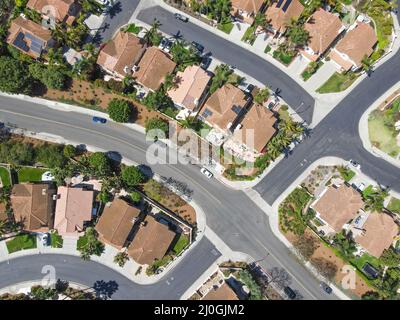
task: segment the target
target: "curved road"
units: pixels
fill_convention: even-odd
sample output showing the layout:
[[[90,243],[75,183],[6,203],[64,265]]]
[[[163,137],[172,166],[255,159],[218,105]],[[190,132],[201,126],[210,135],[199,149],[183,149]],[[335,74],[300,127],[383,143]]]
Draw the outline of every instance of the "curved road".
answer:
[[[80,257],[67,255],[53,254],[39,254],[21,257],[0,263],[0,288],[4,288],[22,282],[43,279],[47,274],[42,272],[44,266],[50,266],[54,267],[56,279],[65,280],[96,288],[96,284],[103,281],[102,291],[109,291],[109,297],[113,299],[123,300],[139,300],[143,299],[152,300],[178,300],[193,283],[193,279],[198,278],[210,265],[214,261],[220,256],[211,242],[204,237],[196,246],[195,250],[191,250],[178,265],[159,281],[157,283],[149,285],[140,285],[133,282],[119,273],[99,263],[91,261],[83,261]]]

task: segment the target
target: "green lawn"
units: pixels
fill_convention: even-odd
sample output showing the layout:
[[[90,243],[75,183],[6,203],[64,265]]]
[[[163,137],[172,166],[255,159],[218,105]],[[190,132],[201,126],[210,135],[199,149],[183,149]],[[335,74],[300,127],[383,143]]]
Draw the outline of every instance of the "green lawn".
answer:
[[[327,93],[331,93],[340,92],[345,90],[352,85],[357,78],[357,77],[358,76],[353,73],[349,72],[346,74],[336,72],[319,88],[315,91],[322,94]]]
[[[45,169],[33,168],[32,168],[25,167],[18,170],[18,181],[19,183],[26,182],[34,182],[41,181],[42,175],[44,172],[49,171]]]
[[[252,45],[256,39],[258,37],[254,34],[255,30],[255,26],[250,26],[245,32],[241,40]]]
[[[230,34],[230,33],[232,30],[234,26],[234,24],[230,21],[231,22],[223,23],[218,24],[217,28],[222,31],[228,34]]]
[[[131,24],[126,28],[126,32],[135,33],[133,34],[138,34],[142,29],[142,27],[138,26],[137,26],[133,23]]]
[[[18,251],[28,249],[32,249],[37,247],[37,240],[35,235],[27,234],[19,235],[15,237],[15,238],[11,240],[6,242],[7,249],[10,254]]]
[[[62,248],[63,246],[63,238],[56,232],[52,232],[50,236],[51,243],[51,247],[56,248]]]
[[[381,150],[387,154],[393,157],[397,157],[400,152],[400,147],[397,143],[397,133],[394,127],[394,122],[392,126],[388,125],[388,120],[384,112],[378,110],[374,110],[370,115],[368,121],[369,137],[372,145]]]
[[[379,269],[381,265],[381,263],[379,259],[368,254],[369,253],[365,253],[359,258],[355,258],[351,260],[352,264],[357,267],[361,272],[363,267],[366,263],[368,263],[374,267]]]
[[[347,168],[340,167],[339,170],[338,168],[340,174],[345,181],[348,182],[355,176],[355,172]]]
[[[185,248],[189,243],[189,239],[187,235],[182,234],[179,238],[174,247],[173,250],[176,253],[174,254],[178,254],[184,250]]]
[[[373,186],[371,185],[370,185],[369,186],[365,188],[362,192],[363,198],[365,198],[369,196],[373,190]]]
[[[296,52],[287,52],[287,53],[277,50],[276,49],[273,53],[273,57],[277,60],[286,65],[289,65],[292,61],[296,54]]]
[[[399,199],[392,197],[389,203],[387,208],[391,211],[396,213],[400,213],[400,199]]]
[[[3,184],[3,186],[10,186],[11,184],[10,178],[10,174],[7,168],[3,167],[0,167],[0,174],[1,180]]]

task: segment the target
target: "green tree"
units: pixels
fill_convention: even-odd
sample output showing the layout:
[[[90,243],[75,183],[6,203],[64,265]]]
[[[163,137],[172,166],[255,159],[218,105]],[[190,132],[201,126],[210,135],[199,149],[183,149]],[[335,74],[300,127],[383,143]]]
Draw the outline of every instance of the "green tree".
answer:
[[[26,94],[30,94],[31,90],[32,79],[25,65],[21,62],[9,57],[4,56],[0,56],[0,90],[8,93],[19,94],[21,93]]]
[[[135,204],[137,204],[141,201],[142,197],[141,194],[135,191],[136,192],[132,192],[130,195],[132,200]]]
[[[50,144],[45,143],[45,144],[41,146],[36,149],[36,157],[37,161],[42,163],[49,167],[50,168],[56,168],[56,167],[60,168],[64,166],[66,162],[66,159],[63,152],[63,147],[58,145]]]
[[[161,131],[164,135],[164,137],[167,137],[169,129],[169,127],[168,123],[164,120],[157,117],[155,118],[151,118],[146,120],[145,123],[145,129],[146,133],[154,134],[153,135],[154,139],[159,134],[156,132],[151,132],[154,131]]]
[[[162,37],[159,32],[158,30],[161,25],[161,23],[156,19],[154,19],[150,29],[146,30],[145,34],[144,34],[143,38],[145,42],[148,46],[157,46],[160,44]]]
[[[381,297],[379,293],[375,291],[369,291],[365,293],[361,296],[362,300],[380,300],[381,298]]]
[[[32,165],[34,161],[35,153],[32,144],[26,143],[7,141],[9,142],[4,142],[0,144],[0,162],[9,163],[15,165]]]
[[[42,64],[38,63],[33,64],[29,65],[29,72],[33,78],[37,79],[41,82],[48,88],[61,90],[65,88],[67,77],[57,66],[49,65],[51,66],[46,66]]]
[[[63,153],[66,158],[72,158],[77,155],[77,150],[75,146],[69,144],[64,146]]]
[[[261,288],[253,278],[249,271],[245,270],[241,270],[240,272],[239,270],[238,276],[239,280],[245,284],[248,288],[250,292],[249,300],[262,300],[263,296]]]
[[[158,110],[162,111],[174,107],[174,104],[170,97],[166,94],[164,88],[162,88],[158,90],[157,91],[148,93],[146,97],[144,98],[143,102],[146,107],[150,110]]]
[[[385,249],[380,258],[380,259],[384,265],[391,267],[395,267],[400,265],[400,254],[393,249],[391,246],[390,248],[386,249]]]
[[[31,287],[31,291],[29,293],[30,298],[34,300],[54,300],[58,299],[58,294],[56,290],[51,288],[46,288],[42,286],[38,285]]]
[[[365,208],[368,210],[378,212],[382,212],[384,209],[384,202],[385,198],[389,195],[388,191],[380,188],[376,189],[375,189],[371,192],[365,195],[363,193],[363,199],[365,203]]]
[[[141,171],[140,170],[140,169],[135,166],[127,166],[129,167],[125,167],[122,171],[122,180],[127,187],[132,188],[141,183],[145,181],[145,177]]]
[[[90,167],[92,173],[98,176],[103,177],[109,175],[111,171],[111,166],[109,158],[107,157],[105,153],[100,152],[96,152],[91,154],[88,158],[88,163]]]
[[[265,103],[268,99],[270,95],[270,90],[268,88],[264,88],[257,91],[256,95],[254,97],[254,101],[259,104],[261,104]]]
[[[212,80],[209,91],[211,95],[213,93],[223,86],[228,80],[230,75],[234,72],[233,71],[228,65],[224,64],[217,66],[215,70],[215,74]]]
[[[108,113],[111,119],[117,122],[124,123],[129,122],[132,116],[132,107],[130,103],[126,100],[114,98],[109,102],[108,107]]]
[[[186,48],[183,42],[179,40],[173,44],[173,45],[170,52],[172,56],[173,61],[177,64],[178,70],[182,71],[183,70],[188,66],[189,66],[201,63],[201,58],[197,52],[193,47]]]
[[[114,263],[118,264],[122,268],[129,259],[128,254],[125,252],[119,252],[115,255],[114,259]]]
[[[81,3],[83,11],[86,13],[92,14],[99,15],[104,11],[104,6],[99,2],[95,0],[81,0]]]
[[[341,233],[337,233],[334,238],[333,241],[333,245],[338,248],[343,255],[347,258],[349,259],[353,257],[353,253],[357,251],[357,248],[355,243],[352,237],[351,233],[345,234],[347,233],[343,230]]]
[[[287,35],[291,43],[295,45],[296,46],[302,46],[306,45],[309,39],[309,34],[307,30],[305,30],[303,26],[295,23],[295,24],[288,28]]]
[[[77,249],[81,254],[81,258],[84,260],[90,260],[90,255],[95,255],[99,256],[103,253],[104,249],[104,245],[97,239],[97,233],[93,227],[88,227],[85,231],[85,235],[78,240],[78,245]]]

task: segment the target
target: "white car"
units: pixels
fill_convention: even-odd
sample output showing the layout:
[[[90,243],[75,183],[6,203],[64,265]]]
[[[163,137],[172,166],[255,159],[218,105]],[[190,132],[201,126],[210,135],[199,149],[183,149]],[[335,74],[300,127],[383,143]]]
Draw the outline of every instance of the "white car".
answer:
[[[212,179],[213,175],[210,171],[203,167],[204,168],[201,168],[200,172],[206,176],[206,177],[210,179],[211,177]]]
[[[48,233],[44,233],[42,236],[41,241],[42,239],[42,243],[44,246],[48,246],[49,244],[49,235]]]

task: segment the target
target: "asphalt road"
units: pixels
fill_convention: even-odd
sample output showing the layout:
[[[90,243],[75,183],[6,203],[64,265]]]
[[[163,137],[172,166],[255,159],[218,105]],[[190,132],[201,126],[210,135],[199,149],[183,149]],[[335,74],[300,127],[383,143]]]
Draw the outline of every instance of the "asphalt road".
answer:
[[[128,23],[133,13],[140,2],[140,0],[116,0],[113,6],[109,8],[106,17],[98,31],[96,38],[96,42],[105,42],[111,39],[116,31],[118,31],[120,27]]]
[[[53,266],[55,269],[55,278],[69,281],[97,289],[98,288],[97,292],[105,294],[111,299],[126,300],[178,300],[189,287],[193,284],[193,280],[201,276],[207,269],[220,255],[211,242],[205,236],[197,245],[195,249],[188,253],[179,264],[158,282],[151,285],[140,285],[133,282],[119,273],[99,263],[91,261],[84,261],[79,257],[67,255],[47,254],[41,254],[21,257],[0,263],[0,288],[2,288],[26,281],[39,280],[43,279],[47,274],[43,266]]]
[[[205,52],[211,52],[215,58],[235,67],[264,84],[271,87],[273,90],[280,89],[280,96],[309,124],[311,124],[315,101],[306,91],[291,78],[276,67],[257,55],[198,26],[190,22],[185,23],[179,20],[175,19],[172,13],[159,6],[155,6],[142,10],[136,18],[148,24],[152,24],[155,18],[161,22],[160,30],[170,35],[175,35],[179,32],[187,41],[197,41],[205,47]]]
[[[202,208],[206,214],[207,225],[233,250],[249,254],[256,260],[264,259],[260,262],[265,268],[272,268],[285,269],[288,273],[289,279],[287,283],[296,290],[306,299],[331,299],[336,297],[325,295],[319,287],[319,282],[297,260],[290,252],[272,233],[266,214],[253,203],[243,192],[235,191],[225,187],[214,179],[209,180],[200,173],[198,166],[176,164],[178,165],[152,165],[151,169],[155,172],[166,177],[173,177],[180,181],[186,182],[193,191],[193,198]],[[27,129],[35,132],[45,132],[64,137],[69,140],[88,145],[96,146],[105,150],[114,151],[122,156],[142,164],[147,164],[145,153],[148,145],[143,135],[128,129],[124,126],[110,122],[105,125],[99,125],[93,124],[89,116],[71,112],[62,112],[39,105],[35,105],[24,101],[1,97],[0,102],[0,121],[14,124],[21,128]],[[189,267],[187,272],[192,273]],[[193,275],[193,281],[197,278]]]

